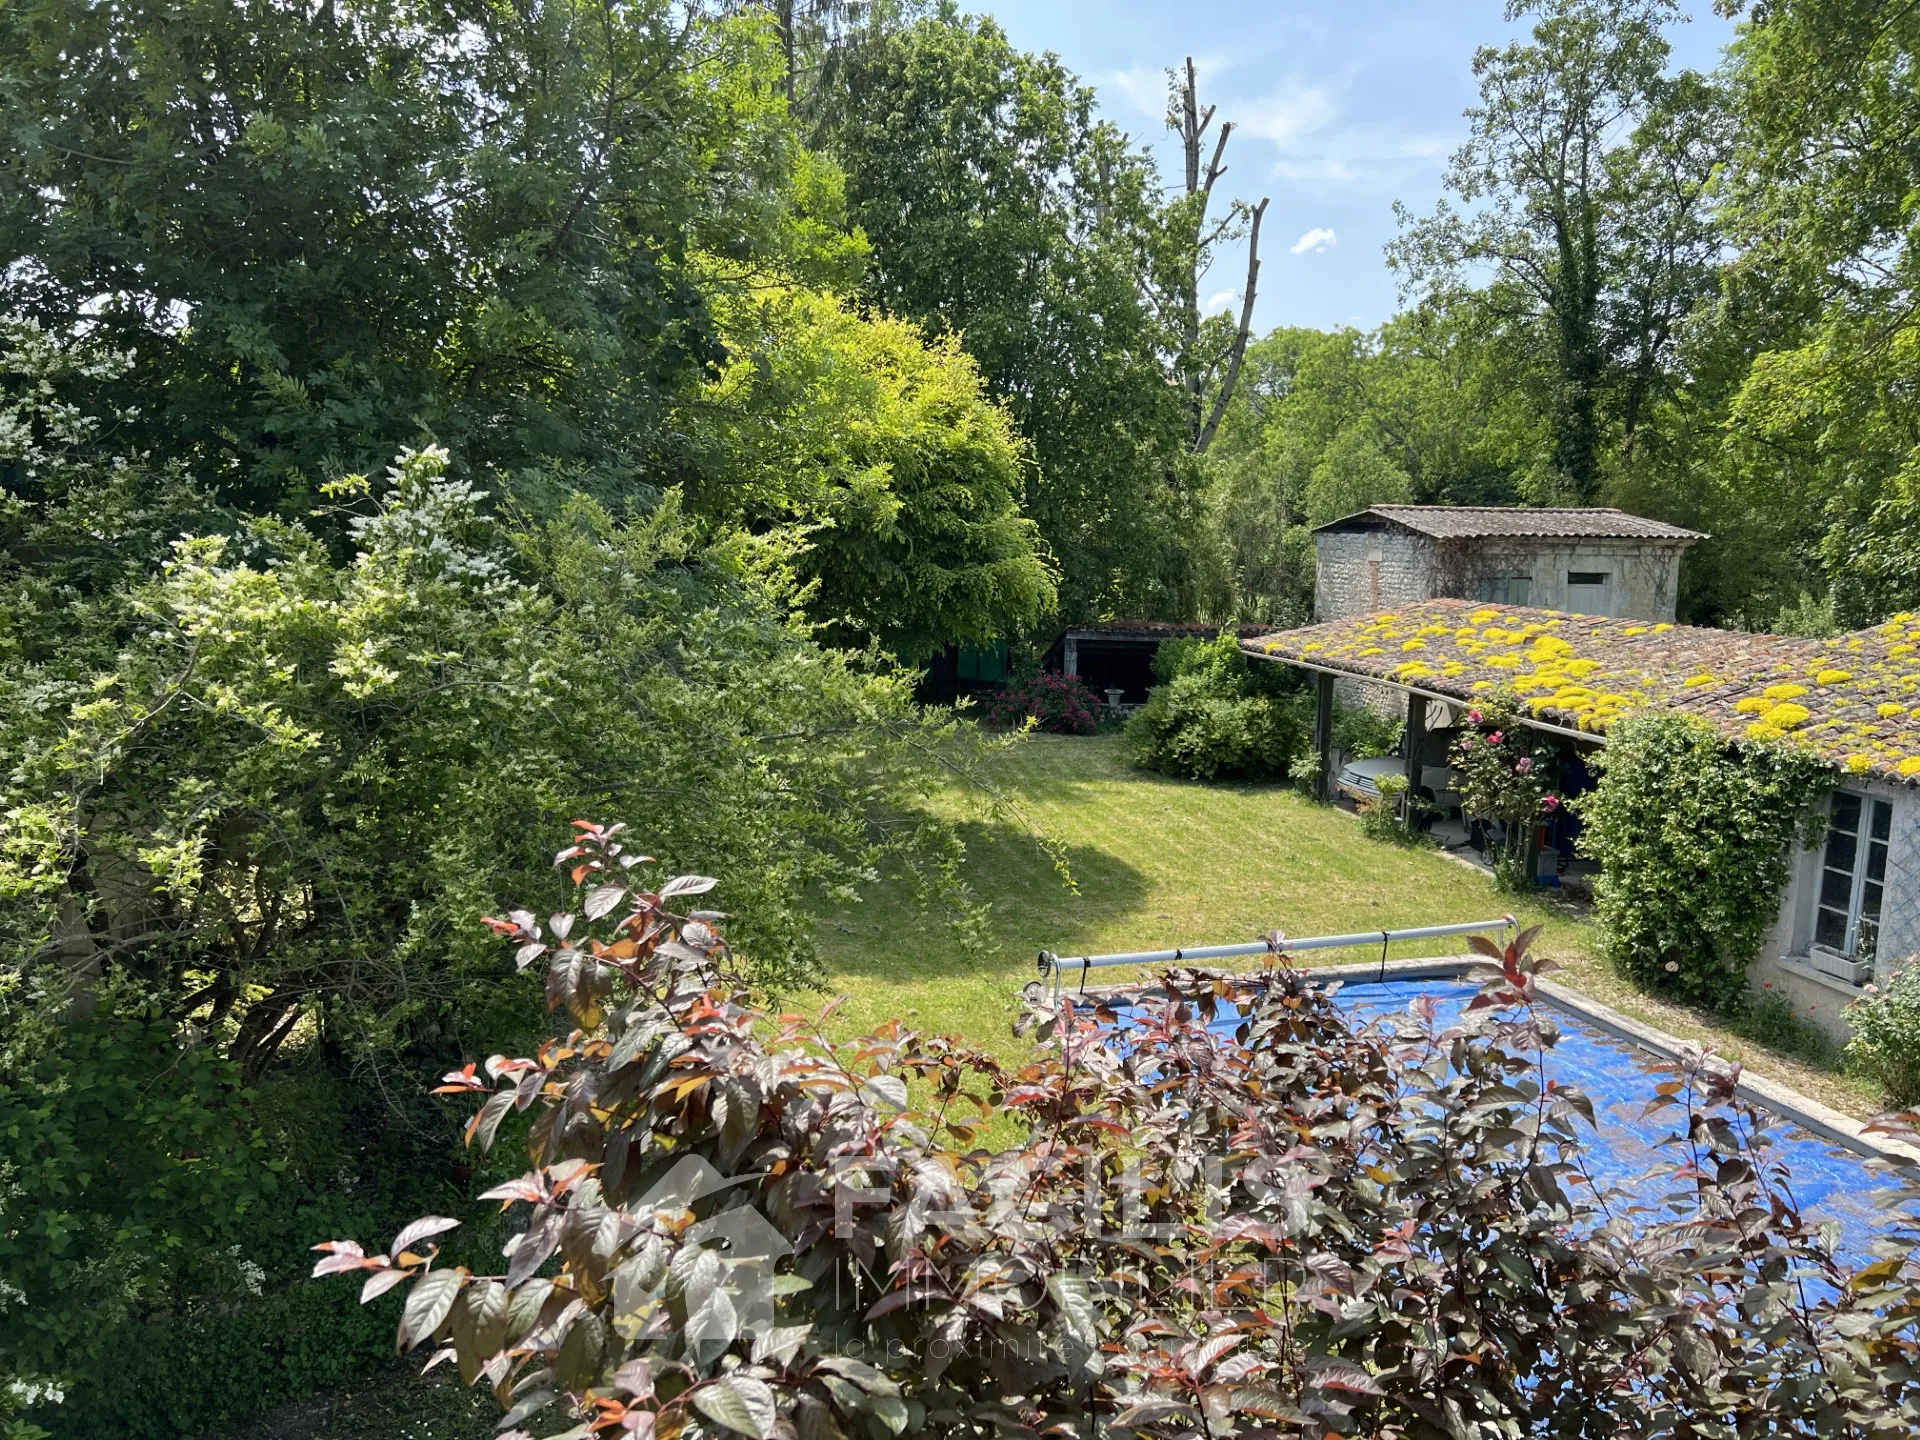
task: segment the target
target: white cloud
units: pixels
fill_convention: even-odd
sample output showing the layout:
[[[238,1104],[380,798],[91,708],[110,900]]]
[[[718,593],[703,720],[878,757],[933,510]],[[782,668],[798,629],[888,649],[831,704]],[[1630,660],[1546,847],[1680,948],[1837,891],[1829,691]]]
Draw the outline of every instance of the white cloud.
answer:
[[[1235,136],[1228,148],[1229,190],[1242,195],[1258,194],[1265,184],[1274,180],[1324,197],[1397,194],[1417,178],[1432,175],[1457,142],[1455,135],[1352,120],[1349,112],[1378,112],[1382,97],[1363,89],[1365,66],[1355,65],[1324,73],[1287,76],[1265,94],[1249,97],[1238,94],[1230,79],[1208,86],[1209,77],[1249,77],[1251,72],[1244,57],[1195,56],[1204,102],[1218,105],[1217,120],[1232,121]],[[1164,177],[1177,181],[1178,143],[1163,129],[1168,97],[1166,68],[1143,63],[1105,74],[1099,86],[1115,117],[1138,116],[1137,137],[1146,139],[1160,156]]]
[[[1130,109],[1154,120],[1165,116],[1167,91],[1164,71],[1156,67],[1137,65],[1126,70],[1113,72],[1107,78],[1107,90],[1119,95]]]
[[[1335,231],[1328,227],[1315,227],[1303,233],[1290,249],[1290,254],[1299,255],[1310,253],[1322,253],[1338,244]]]
[[[1209,314],[1231,310],[1238,300],[1238,293],[1232,290],[1222,290],[1209,297],[1203,304],[1203,313]]]
[[[1102,93],[1116,93],[1125,101],[1128,108],[1153,121],[1164,121],[1169,107],[1169,81],[1166,66],[1136,64],[1124,70],[1110,72],[1101,86]],[[1202,104],[1211,103],[1207,87],[1208,80],[1232,68],[1230,62],[1217,55],[1204,54],[1193,56],[1197,81],[1200,85]],[[1225,117],[1229,107],[1221,105],[1221,114]]]
[[[1237,133],[1270,142],[1285,151],[1296,147],[1300,142],[1331,124],[1338,117],[1338,109],[1330,92],[1321,86],[1307,86],[1222,107],[1223,113],[1230,112]]]
[[[1397,132],[1371,127],[1342,129],[1328,134],[1312,145],[1286,146],[1270,170],[1275,179],[1332,190],[1392,191],[1412,176],[1434,170],[1454,148],[1455,138],[1446,135]]]
[[[1272,147],[1271,178],[1322,192],[1394,193],[1413,177],[1433,170],[1455,145],[1453,136],[1347,120],[1352,100],[1364,99],[1363,110],[1377,110],[1380,96],[1355,94],[1360,69],[1324,76],[1288,78],[1279,88],[1253,100],[1222,98],[1221,114],[1234,120],[1236,135]]]

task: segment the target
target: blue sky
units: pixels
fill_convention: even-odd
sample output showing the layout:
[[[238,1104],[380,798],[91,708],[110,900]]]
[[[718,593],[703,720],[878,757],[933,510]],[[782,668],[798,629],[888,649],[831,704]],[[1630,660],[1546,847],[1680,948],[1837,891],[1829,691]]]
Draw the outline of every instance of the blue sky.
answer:
[[[1164,178],[1177,177],[1178,150],[1163,128],[1166,67],[1191,54],[1201,75],[1201,98],[1236,123],[1221,189],[1246,200],[1269,196],[1255,321],[1261,331],[1282,324],[1373,327],[1397,309],[1395,283],[1382,258],[1382,246],[1395,232],[1392,204],[1398,198],[1422,214],[1439,198],[1446,159],[1465,132],[1461,111],[1477,97],[1470,62],[1476,46],[1508,37],[1500,0],[1089,0],[963,0],[967,9],[994,15],[1021,49],[1053,51],[1099,93],[1105,115],[1139,140],[1154,142]],[[1675,63],[1710,69],[1733,28],[1712,14],[1710,0],[1683,0],[1692,19],[1673,31]],[[1218,260],[1204,293],[1214,308],[1237,307],[1246,264],[1243,249]]]

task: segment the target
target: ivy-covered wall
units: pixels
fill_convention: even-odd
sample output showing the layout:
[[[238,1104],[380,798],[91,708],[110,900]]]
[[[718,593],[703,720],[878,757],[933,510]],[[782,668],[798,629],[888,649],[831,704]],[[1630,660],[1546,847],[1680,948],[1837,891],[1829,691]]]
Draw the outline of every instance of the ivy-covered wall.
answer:
[[[1602,864],[1595,899],[1607,956],[1622,972],[1646,988],[1729,1009],[1745,1003],[1747,974],[1776,918],[1797,852],[1820,838],[1818,799],[1832,784],[1832,772],[1819,759],[1786,743],[1731,743],[1698,719],[1665,711],[1646,711],[1611,727],[1596,789],[1576,804],[1585,822],[1581,848]]]

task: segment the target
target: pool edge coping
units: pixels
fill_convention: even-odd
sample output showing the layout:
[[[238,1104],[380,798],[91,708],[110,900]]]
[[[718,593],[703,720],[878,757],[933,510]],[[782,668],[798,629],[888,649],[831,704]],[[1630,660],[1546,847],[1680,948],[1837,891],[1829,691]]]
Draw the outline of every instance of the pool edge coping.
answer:
[[[1911,1172],[1920,1171],[1920,1148],[1889,1137],[1869,1133],[1862,1122],[1741,1064],[1735,1090],[1741,1097],[1822,1138],[1865,1157]],[[1584,1020],[1607,1034],[1665,1060],[1677,1060],[1700,1047],[1623,1013],[1570,987],[1545,979],[1535,979],[1539,992],[1554,1007]],[[1313,981],[1378,982],[1385,980],[1462,979],[1487,961],[1478,956],[1443,956],[1300,968],[1300,973]],[[1125,983],[1077,992],[1111,998],[1151,987]],[[1920,1181],[1920,1172],[1909,1176]]]

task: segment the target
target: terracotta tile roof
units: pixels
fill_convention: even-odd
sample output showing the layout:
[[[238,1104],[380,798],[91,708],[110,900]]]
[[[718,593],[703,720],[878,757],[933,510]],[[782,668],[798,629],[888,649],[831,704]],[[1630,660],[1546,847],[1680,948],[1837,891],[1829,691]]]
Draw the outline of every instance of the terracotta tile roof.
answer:
[[[1920,616],[1903,615],[1870,630],[1825,641],[1583,616],[1527,608],[1436,599],[1393,612],[1346,619],[1243,641],[1242,650],[1467,700],[1506,686],[1542,721],[1601,735],[1620,716],[1657,705],[1698,716],[1732,738],[1785,740],[1804,745],[1844,772],[1920,783]]]
[[[1436,539],[1483,538],[1588,538],[1641,539],[1691,544],[1707,537],[1703,534],[1608,508],[1452,507],[1379,504],[1317,528],[1322,531],[1335,531],[1371,517],[1383,518]]]

